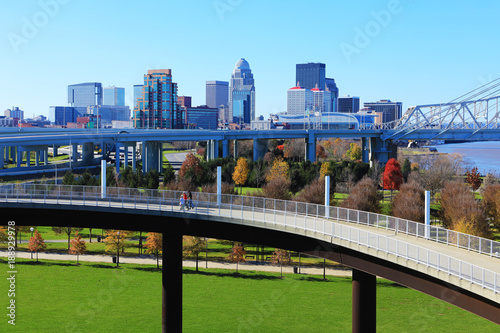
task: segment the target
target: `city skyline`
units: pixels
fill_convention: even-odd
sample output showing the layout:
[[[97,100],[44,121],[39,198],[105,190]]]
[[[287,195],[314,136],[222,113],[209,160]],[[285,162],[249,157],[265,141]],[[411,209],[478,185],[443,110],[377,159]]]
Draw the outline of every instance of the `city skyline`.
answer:
[[[193,96],[193,105],[205,104],[205,81],[210,80],[229,81],[236,59],[247,58],[257,81],[256,116],[286,111],[287,90],[295,85],[295,64],[311,62],[325,63],[328,69],[327,76],[336,80],[340,96],[359,96],[362,103],[387,99],[403,103],[405,109],[411,105],[447,102],[499,76],[500,72],[496,65],[494,44],[486,53],[479,45],[495,39],[499,25],[494,16],[500,4],[491,2],[471,3],[459,1],[430,4],[406,0],[375,1],[369,4],[333,3],[324,1],[308,7],[298,2],[229,1],[223,0],[199,2],[195,5],[151,1],[137,6],[130,2],[111,1],[107,2],[67,0],[44,0],[40,1],[7,2],[0,5],[5,15],[0,32],[3,52],[0,58],[6,66],[2,66],[0,88],[1,111],[16,105],[26,112],[25,117],[48,114],[50,105],[66,105],[67,85],[85,82],[102,82],[103,87],[115,86],[125,88],[125,104],[133,108],[133,86],[142,83],[143,74],[150,69],[170,68],[179,88],[179,95]],[[165,28],[158,22],[151,21],[151,28],[145,28],[142,19],[159,10],[169,14],[169,25]],[[189,40],[193,48],[179,49],[179,43],[169,43],[148,30],[160,28],[159,33],[167,32],[170,40]],[[235,23],[251,19],[252,28],[244,32],[233,28]],[[152,45],[155,52],[144,52],[131,45]],[[302,26],[295,30],[291,23],[300,20]],[[188,26],[181,24],[187,16],[193,23]],[[245,43],[226,43],[244,37]],[[30,90],[30,98],[26,98],[26,90]],[[95,25],[88,22],[105,22]]]

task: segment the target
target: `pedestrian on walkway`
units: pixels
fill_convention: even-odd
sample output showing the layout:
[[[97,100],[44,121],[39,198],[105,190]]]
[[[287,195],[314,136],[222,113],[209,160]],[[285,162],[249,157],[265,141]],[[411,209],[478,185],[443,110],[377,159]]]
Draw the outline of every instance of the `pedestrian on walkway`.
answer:
[[[180,210],[184,211],[185,205],[185,200],[183,195],[181,195],[180,200]]]
[[[192,194],[190,190],[188,190],[188,209],[193,209],[194,207],[192,200]]]

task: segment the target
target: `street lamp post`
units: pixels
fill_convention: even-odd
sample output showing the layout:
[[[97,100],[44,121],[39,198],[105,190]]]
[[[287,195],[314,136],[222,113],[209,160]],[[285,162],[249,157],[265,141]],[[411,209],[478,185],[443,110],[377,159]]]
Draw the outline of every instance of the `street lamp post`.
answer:
[[[32,227],[30,228],[31,234],[31,238],[33,238],[33,234],[34,228]],[[31,251],[31,259],[33,259],[33,251]]]
[[[119,267],[119,259],[120,243],[120,233],[118,230],[117,233],[118,238],[117,245],[117,267]]]

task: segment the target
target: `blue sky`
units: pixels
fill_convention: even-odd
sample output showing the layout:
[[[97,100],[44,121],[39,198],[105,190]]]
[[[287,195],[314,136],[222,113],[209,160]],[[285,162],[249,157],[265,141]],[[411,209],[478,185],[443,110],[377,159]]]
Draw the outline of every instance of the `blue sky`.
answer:
[[[341,94],[359,96],[363,102],[389,99],[403,102],[404,109],[412,105],[446,102],[500,76],[498,42],[500,1],[432,1],[418,0],[334,1],[192,0],[177,1],[83,0],[9,0],[0,2],[0,63],[0,111],[17,105],[26,111],[26,116],[47,114],[50,105],[67,105],[67,85],[84,82],[102,82],[103,86],[113,85],[126,88],[127,102],[132,105],[132,85],[141,84],[147,69],[172,68],[174,82],[178,83],[179,95],[192,96],[194,105],[205,104],[205,80],[229,80],[235,64],[242,56],[249,62],[256,82],[256,115],[265,115],[286,110],[286,90],[295,85],[295,63],[322,62],[326,64],[327,76],[335,78]]]

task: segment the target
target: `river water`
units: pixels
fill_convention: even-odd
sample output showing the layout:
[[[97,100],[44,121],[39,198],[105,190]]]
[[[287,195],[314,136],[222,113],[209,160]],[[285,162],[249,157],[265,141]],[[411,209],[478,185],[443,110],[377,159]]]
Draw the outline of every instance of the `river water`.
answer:
[[[484,175],[489,172],[495,174],[496,176],[500,176],[500,141],[484,141],[480,142],[459,143],[453,144],[446,144],[430,146],[435,148],[442,153],[458,153],[463,155],[467,162],[469,162],[472,167],[477,167],[479,172]]]

